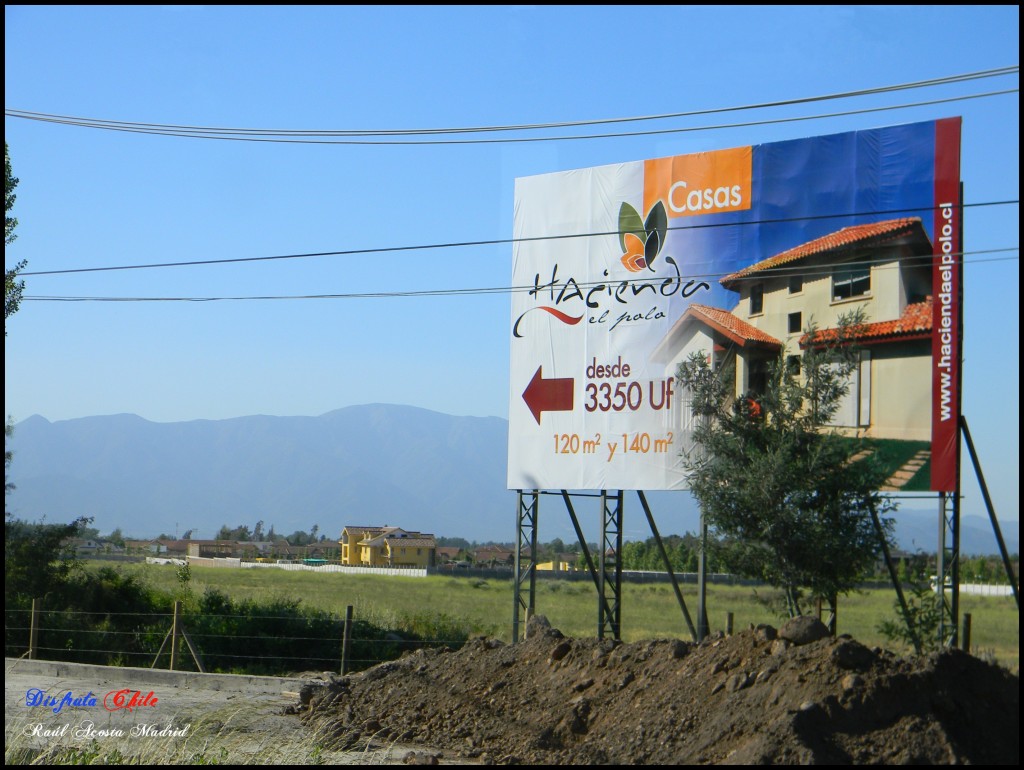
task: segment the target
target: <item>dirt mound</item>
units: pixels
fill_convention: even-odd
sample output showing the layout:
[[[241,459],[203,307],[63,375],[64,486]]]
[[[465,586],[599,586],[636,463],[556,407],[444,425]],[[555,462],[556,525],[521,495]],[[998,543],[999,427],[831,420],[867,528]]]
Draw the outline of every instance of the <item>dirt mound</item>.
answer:
[[[828,638],[817,620],[796,619],[779,629],[763,626],[728,637],[716,635],[697,645],[672,639],[632,643],[567,638],[540,618],[533,618],[523,643],[511,646],[490,638],[473,639],[457,652],[424,649],[358,674],[307,687],[295,711],[305,719],[326,720],[340,747],[363,747],[370,741],[445,748],[444,752],[423,751],[409,755],[408,761],[531,764],[1018,764],[1019,676],[956,650],[912,660],[865,646],[848,637]]]

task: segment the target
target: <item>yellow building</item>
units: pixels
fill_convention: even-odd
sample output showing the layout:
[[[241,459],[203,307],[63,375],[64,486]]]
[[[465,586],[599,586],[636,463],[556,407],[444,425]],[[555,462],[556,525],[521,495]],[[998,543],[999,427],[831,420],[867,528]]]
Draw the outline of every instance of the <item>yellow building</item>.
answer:
[[[346,526],[340,539],[342,564],[354,566],[409,567],[432,567],[435,561],[436,541],[434,535],[404,530],[398,527],[372,527]]]

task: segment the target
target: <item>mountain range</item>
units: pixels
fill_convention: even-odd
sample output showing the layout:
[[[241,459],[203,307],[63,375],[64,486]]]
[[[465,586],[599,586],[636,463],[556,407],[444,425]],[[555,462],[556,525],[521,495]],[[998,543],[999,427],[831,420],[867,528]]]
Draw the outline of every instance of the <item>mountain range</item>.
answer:
[[[24,521],[68,521],[80,515],[94,517],[93,526],[105,534],[119,527],[128,538],[192,532],[195,538],[213,538],[222,525],[253,527],[259,520],[282,536],[317,525],[320,533],[333,540],[348,525],[387,525],[479,542],[514,542],[516,535],[517,495],[506,488],[508,424],[503,418],[453,416],[411,406],[373,404],[347,407],[315,417],[250,416],[159,424],[128,413],[51,422],[37,415],[16,424],[7,445],[14,453],[8,479],[16,486],[7,498],[7,510]],[[896,516],[897,543],[902,550],[934,552],[937,545],[937,505],[933,500],[916,503],[929,508],[914,510],[903,504]],[[662,535],[699,531],[699,509],[688,492],[654,492],[646,494]],[[575,533],[561,498],[542,498],[538,520],[538,539],[575,541]],[[964,516],[961,523],[962,554],[995,554],[996,544],[988,518]],[[623,531],[627,540],[648,538],[651,533],[635,494],[625,493]],[[601,511],[594,500],[578,500],[573,504],[588,542],[598,541]],[[1000,522],[1009,551],[1018,552],[1019,524]]]

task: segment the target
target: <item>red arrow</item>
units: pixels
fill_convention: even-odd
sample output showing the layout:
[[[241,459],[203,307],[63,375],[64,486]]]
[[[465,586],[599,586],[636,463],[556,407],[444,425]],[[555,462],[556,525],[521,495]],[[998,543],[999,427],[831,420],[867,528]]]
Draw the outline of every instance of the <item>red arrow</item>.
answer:
[[[541,421],[541,411],[572,411],[574,404],[574,379],[570,378],[542,379],[542,367],[539,366],[535,374],[523,394],[523,398],[539,425]]]

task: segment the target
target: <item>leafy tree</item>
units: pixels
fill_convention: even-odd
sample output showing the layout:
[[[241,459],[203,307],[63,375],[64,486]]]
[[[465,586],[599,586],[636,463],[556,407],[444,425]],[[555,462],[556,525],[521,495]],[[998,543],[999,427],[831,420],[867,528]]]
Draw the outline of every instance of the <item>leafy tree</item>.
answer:
[[[17,604],[59,592],[65,587],[73,573],[80,567],[80,561],[76,558],[71,539],[81,537],[81,531],[93,522],[91,518],[81,517],[67,524],[30,523],[12,518],[5,518],[5,604]]]
[[[766,582],[784,591],[790,616],[800,614],[801,590],[830,599],[850,591],[873,563],[880,546],[871,515],[877,514],[887,537],[893,524],[880,516],[894,507],[877,492],[885,478],[885,468],[864,450],[871,450],[866,440],[840,436],[828,427],[848,389],[849,376],[858,362],[853,342],[864,316],[855,312],[842,318],[835,332],[819,332],[812,324],[806,333],[799,374],[788,364],[784,350],[770,362],[764,392],[735,398],[732,371],[714,371],[705,355],[697,352],[679,367],[678,378],[691,395],[696,423],[694,437],[698,450],[685,458],[692,492],[699,501],[711,534],[717,537],[716,550],[726,569]]]
[[[105,539],[109,541],[113,544],[119,547],[125,547],[125,540],[121,529],[118,527],[113,530]]]
[[[9,494],[15,490],[15,484],[9,480],[9,471],[13,457],[13,453],[8,447],[7,443],[13,433],[14,429],[13,422],[9,416],[5,424],[5,518],[11,515],[7,510],[6,505],[6,499]]]
[[[285,539],[290,545],[297,546],[301,546],[310,544],[310,534],[304,531],[297,530],[291,534],[285,537]]]
[[[10,214],[16,199],[14,191],[19,181],[12,173],[8,146],[5,141],[5,247],[11,244],[17,237],[14,231],[18,223],[17,219]],[[5,337],[7,332],[6,327],[6,319],[18,310],[24,287],[24,281],[18,281],[18,275],[28,263],[22,259],[13,269],[5,269]]]
[[[220,529],[216,534],[215,539],[220,540],[249,541],[252,539],[251,533],[247,525],[240,525],[232,529],[225,524]]]
[[[941,606],[937,603],[935,593],[927,582],[916,582],[910,585],[911,596],[906,599],[907,608],[905,617],[898,601],[893,604],[897,619],[885,619],[877,627],[877,631],[892,642],[899,642],[913,647],[917,653],[938,651],[943,646],[938,632],[942,615]]]

